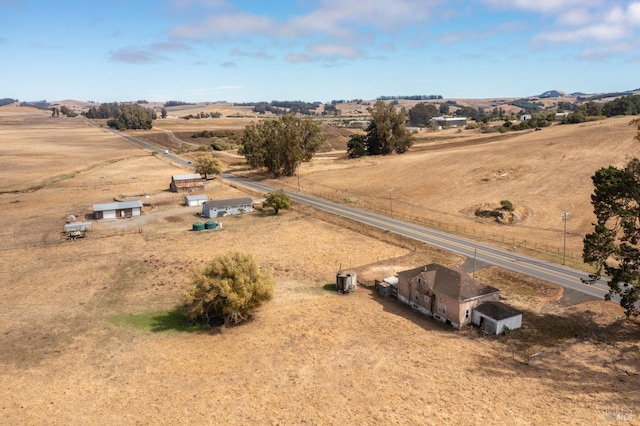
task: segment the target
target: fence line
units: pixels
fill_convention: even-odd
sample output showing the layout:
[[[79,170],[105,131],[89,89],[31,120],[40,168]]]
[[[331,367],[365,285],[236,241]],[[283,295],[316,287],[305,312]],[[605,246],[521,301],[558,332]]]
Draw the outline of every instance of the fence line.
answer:
[[[564,251],[564,247],[525,241],[517,242],[514,236],[508,237],[504,234],[490,233],[483,229],[479,230],[473,227],[468,228],[464,225],[453,224],[427,218],[423,216],[409,214],[402,212],[393,211],[391,202],[387,207],[382,208],[378,205],[373,204],[360,200],[352,200],[345,195],[323,192],[316,192],[312,190],[307,192],[320,197],[337,203],[349,205],[352,204],[362,209],[376,213],[390,216],[393,218],[413,223],[434,229],[457,233],[466,236],[480,237],[490,241],[502,243],[511,244],[514,252],[520,248],[528,250],[532,250],[557,256],[563,256]],[[577,260],[581,259],[581,254],[577,254],[570,250],[566,250],[566,258],[570,260]]]

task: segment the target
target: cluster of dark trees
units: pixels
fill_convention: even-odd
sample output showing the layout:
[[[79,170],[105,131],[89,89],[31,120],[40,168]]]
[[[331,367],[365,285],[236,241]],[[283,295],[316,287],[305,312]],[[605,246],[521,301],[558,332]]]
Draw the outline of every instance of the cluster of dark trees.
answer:
[[[152,129],[152,120],[157,118],[156,112],[152,109],[143,107],[137,104],[116,103],[107,103],[101,104],[97,107],[92,107],[82,115],[88,118],[93,119],[108,119],[107,124],[109,127],[113,127],[119,130],[138,129]]]
[[[303,118],[290,113],[274,119],[266,120],[259,123],[252,123],[246,127],[239,152],[244,156],[251,167],[265,167],[274,177],[291,176],[300,162],[312,160],[311,159],[324,140],[321,130],[318,124],[310,118]]]
[[[17,99],[7,98],[4,98],[0,99],[0,106],[2,106],[12,104],[18,101]]]
[[[186,105],[194,105],[193,103],[189,103],[180,101],[170,100],[171,101],[166,101],[164,104],[165,107],[179,106]]]
[[[386,155],[395,152],[399,154],[406,152],[413,144],[412,136],[405,126],[405,121],[407,113],[404,108],[397,110],[392,103],[388,104],[382,101],[377,101],[374,106],[367,109],[371,115],[371,120],[369,125],[366,130],[366,134],[356,134],[352,136],[347,144],[347,152],[350,158],[356,158],[369,155]]]
[[[535,102],[528,99],[519,99],[512,102],[509,104],[520,108],[525,112],[529,113],[541,111],[544,104],[541,102]]]
[[[52,117],[59,117],[61,113],[65,116],[70,117],[76,117],[78,114],[66,106],[64,105],[59,108],[55,107],[51,108],[52,112]]]
[[[375,99],[381,101],[396,100],[436,100],[443,99],[443,96],[439,95],[407,95],[403,96],[380,96]]]
[[[219,112],[209,112],[211,113],[204,112],[200,112],[200,113],[193,115],[195,114],[189,114],[186,116],[180,117],[187,120],[191,119],[212,118],[219,118],[223,115]],[[166,115],[165,117],[162,118],[166,118]]]
[[[40,101],[34,101],[26,102],[24,101],[20,103],[21,108],[22,107],[32,107],[45,110],[49,110],[51,106],[46,100],[42,100]]]
[[[315,112],[321,104],[320,102],[315,102],[311,103],[302,101],[277,101],[276,100],[269,102],[259,102],[239,103],[233,104],[236,106],[253,106],[253,113],[263,114],[270,112],[276,115],[283,115],[289,113],[296,113],[304,115],[315,115]]]
[[[640,95],[631,95],[621,97],[611,101],[600,104],[593,101],[589,101],[573,108],[573,112],[563,120],[563,124],[567,124],[578,123],[610,117],[622,115],[636,115],[640,114]]]
[[[608,98],[617,97],[622,97],[631,95],[633,91],[628,92],[613,92],[600,94],[589,96],[579,96],[576,98],[576,102],[583,102],[594,101]]]

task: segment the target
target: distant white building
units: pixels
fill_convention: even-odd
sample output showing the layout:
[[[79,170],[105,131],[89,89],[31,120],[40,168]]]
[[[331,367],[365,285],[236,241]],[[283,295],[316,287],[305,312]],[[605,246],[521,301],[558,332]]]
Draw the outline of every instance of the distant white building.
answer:
[[[442,116],[438,117],[434,117],[429,121],[437,126],[444,127],[462,127],[466,126],[467,122],[467,117],[447,117]]]
[[[143,205],[142,201],[128,201],[124,202],[117,202],[102,204],[94,204],[93,207],[94,215],[95,219],[126,218],[141,215],[141,210]]]
[[[206,194],[195,194],[193,195],[188,195],[184,197],[184,202],[185,206],[199,206],[206,202],[208,198]]]
[[[520,121],[524,121],[532,119],[532,116],[529,114],[525,114],[521,115],[519,119]]]

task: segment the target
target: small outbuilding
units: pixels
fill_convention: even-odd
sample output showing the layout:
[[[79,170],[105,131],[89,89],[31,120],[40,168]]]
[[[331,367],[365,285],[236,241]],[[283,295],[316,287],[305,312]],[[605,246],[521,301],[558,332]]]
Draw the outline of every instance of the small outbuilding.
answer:
[[[173,175],[171,181],[170,186],[170,190],[174,192],[191,192],[203,190],[205,189],[205,183],[200,174],[181,174],[179,175]]]
[[[199,206],[206,202],[208,198],[206,194],[195,194],[193,195],[188,195],[184,197],[184,202],[185,206]]]
[[[355,291],[357,287],[357,275],[355,271],[347,270],[342,270],[336,273],[336,291],[343,293],[349,293]]]
[[[383,296],[391,296],[389,295],[397,296],[398,278],[394,276],[384,278],[381,282],[376,280],[376,286],[379,294]]]
[[[95,219],[126,218],[141,215],[141,210],[143,205],[142,201],[137,200],[135,201],[116,202],[103,204],[93,204],[93,210]]]
[[[510,306],[498,301],[487,301],[475,307],[472,314],[472,323],[480,328],[485,332],[489,334],[502,334],[506,329],[513,330],[521,327],[522,323],[522,312]]]
[[[250,212],[252,211],[252,202],[251,198],[234,198],[236,199],[208,200],[202,204],[202,211],[201,216],[209,218],[223,217],[227,215],[232,215]]]

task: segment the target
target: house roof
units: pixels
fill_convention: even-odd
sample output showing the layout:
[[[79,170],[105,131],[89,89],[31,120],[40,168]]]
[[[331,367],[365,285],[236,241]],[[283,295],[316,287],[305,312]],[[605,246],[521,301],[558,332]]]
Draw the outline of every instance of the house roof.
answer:
[[[251,198],[236,198],[234,199],[211,200],[205,201],[206,206],[210,208],[233,207],[244,206],[253,204]]]
[[[175,181],[185,180],[202,179],[202,176],[199,174],[182,174],[178,175],[173,175],[172,178]]]
[[[142,207],[143,205],[142,201],[137,200],[135,201],[115,202],[111,203],[99,204],[93,204],[93,212],[100,211],[104,211],[113,210]]]
[[[194,195],[189,195],[185,196],[185,198],[188,202],[189,201],[208,200],[208,196],[205,194],[192,194]]]
[[[523,313],[517,309],[498,301],[488,301],[481,304],[474,308],[474,310],[487,316],[495,320],[501,320],[513,317]]]
[[[410,281],[419,277],[426,282],[427,286],[435,293],[443,294],[460,301],[468,300],[494,293],[498,293],[500,290],[482,283],[471,278],[465,273],[461,271],[448,268],[438,264],[433,263],[424,266],[405,271],[398,272],[398,276]]]

